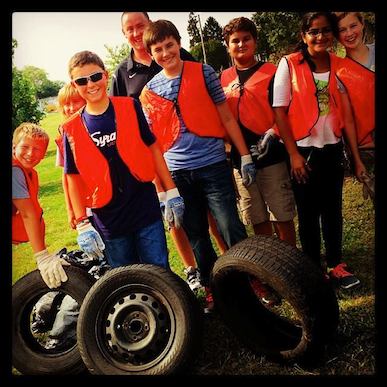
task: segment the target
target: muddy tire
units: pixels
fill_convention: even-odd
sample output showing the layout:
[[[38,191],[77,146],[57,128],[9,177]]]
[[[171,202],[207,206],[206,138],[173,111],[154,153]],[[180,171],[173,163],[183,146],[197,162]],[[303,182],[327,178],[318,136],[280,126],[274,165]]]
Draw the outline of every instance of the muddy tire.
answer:
[[[202,322],[202,311],[195,296],[184,281],[174,273],[154,265],[135,264],[128,266],[112,269],[92,287],[81,307],[77,328],[78,343],[81,355],[91,374],[122,375],[162,375],[182,372],[192,363],[201,340]]]
[[[327,343],[336,331],[339,319],[339,311],[335,292],[318,267],[300,251],[287,243],[274,237],[262,236],[252,236],[235,245],[216,261],[212,273],[212,285],[215,305],[226,323],[243,344],[257,353],[266,355],[276,361],[303,361],[307,363],[315,361],[321,356]],[[268,286],[282,298],[281,307],[266,307],[251,287],[251,279],[255,279]],[[290,310],[290,316],[286,314],[286,310]]]
[[[76,341],[67,347],[59,349],[46,349],[41,342],[31,330],[31,320],[34,306],[43,295],[51,291],[43,281],[38,269],[24,276],[15,283],[12,288],[12,356],[13,366],[21,373],[27,375],[55,375],[78,374],[85,371],[86,368],[80,355]],[[93,277],[83,270],[72,266],[63,266],[69,279],[55,290],[70,296],[80,305],[95,281]]]

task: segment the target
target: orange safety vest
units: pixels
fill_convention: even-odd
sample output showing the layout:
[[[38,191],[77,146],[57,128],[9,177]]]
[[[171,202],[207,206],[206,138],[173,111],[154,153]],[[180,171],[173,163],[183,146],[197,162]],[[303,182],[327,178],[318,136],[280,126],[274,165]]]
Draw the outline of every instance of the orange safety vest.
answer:
[[[16,166],[21,169],[25,177],[26,182],[30,197],[35,208],[40,217],[41,230],[44,236],[45,228],[45,224],[43,218],[43,211],[39,203],[38,198],[39,185],[38,174],[34,169],[26,170],[19,161],[13,158],[12,161],[12,166]],[[17,244],[30,241],[25,228],[23,219],[20,213],[14,204],[12,204],[12,243]]]
[[[292,54],[285,56],[289,68],[292,87],[291,91],[292,97],[288,111],[288,117],[295,141],[299,140],[309,136],[311,131],[319,119],[319,110],[318,99],[316,95],[317,91],[312,72],[307,62],[300,63],[303,57],[300,51]],[[336,126],[332,129],[337,138],[342,136],[343,123],[342,114],[341,101],[335,76],[338,57],[330,53],[330,72],[329,76],[328,87],[330,98],[330,110],[336,113],[339,119]]]
[[[336,74],[347,90],[351,103],[354,116],[356,123],[358,145],[364,145],[372,141],[371,133],[375,128],[375,73],[351,58],[348,57],[344,58],[338,58],[338,66],[336,70]]]
[[[93,208],[100,208],[108,204],[112,197],[112,186],[108,162],[91,138],[84,123],[79,112],[63,124],[63,130],[67,137],[74,156],[75,163],[87,189],[87,206]],[[153,180],[155,176],[155,168],[152,154],[149,148],[142,140],[139,127],[137,114],[134,105],[134,100],[130,97],[110,97],[114,107],[116,122],[116,144],[118,152],[123,161],[136,179],[142,182],[149,182]]]
[[[208,92],[203,72],[203,65],[200,63],[184,61],[180,87],[178,93],[177,102],[172,101],[162,97],[150,90],[145,86],[140,96],[140,100],[143,108],[151,121],[152,130],[160,143],[164,152],[168,150],[174,143],[179,135],[180,127],[180,122],[176,111],[178,108],[188,130],[196,135],[204,137],[212,137],[221,138],[225,137],[225,131],[215,105]]]
[[[268,129],[273,127],[274,123],[274,114],[269,102],[268,93],[269,84],[276,71],[276,66],[270,63],[265,63],[241,86],[235,65],[221,73],[221,83],[227,98],[229,106],[235,118],[241,122],[246,128],[259,135],[264,134]]]

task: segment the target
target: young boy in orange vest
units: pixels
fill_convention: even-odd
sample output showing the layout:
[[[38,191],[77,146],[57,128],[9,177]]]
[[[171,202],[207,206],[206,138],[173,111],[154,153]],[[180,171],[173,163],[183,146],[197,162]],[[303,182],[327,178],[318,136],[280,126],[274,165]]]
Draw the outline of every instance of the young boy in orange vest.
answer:
[[[13,138],[12,179],[12,242],[16,244],[30,241],[36,260],[38,268],[44,281],[49,288],[55,288],[60,286],[61,282],[67,281],[67,276],[62,265],[70,265],[58,256],[50,254],[46,248],[45,239],[45,226],[43,218],[43,211],[38,200],[39,183],[38,179],[38,175],[34,167],[44,158],[49,141],[48,135],[42,128],[35,124],[26,122],[19,125],[14,131]]]
[[[230,108],[239,124],[257,169],[257,177],[255,181],[248,189],[242,185],[240,171],[240,162],[235,147],[231,145],[231,159],[234,169],[234,174],[240,198],[239,203],[243,221],[245,225],[252,224],[255,234],[261,234],[272,235],[274,227],[279,237],[295,246],[296,238],[293,220],[296,214],[294,198],[286,162],[286,149],[273,135],[266,156],[261,155],[257,146],[269,131],[274,133],[274,116],[269,97],[276,68],[274,64],[258,62],[254,57],[257,44],[257,31],[254,23],[245,17],[232,19],[224,28],[223,33],[230,56],[234,59],[235,66],[223,71],[221,75],[221,82],[227,98]]]
[[[185,201],[184,227],[194,252],[207,293],[207,312],[213,307],[209,286],[210,274],[217,256],[212,246],[208,230],[207,208],[210,210],[216,221],[219,230],[228,247],[247,237],[246,231],[239,218],[236,203],[236,198],[230,169],[227,163],[224,140],[226,133],[237,148],[242,158],[242,173],[245,184],[249,185],[255,178],[255,168],[238,126],[228,107],[218,78],[212,67],[194,62],[182,61],[180,57],[180,35],[174,24],[166,20],[160,20],[149,24],[143,35],[144,44],[153,58],[163,69],[148,82],[140,97],[141,102],[152,129],[161,144],[168,167],[177,186]]]
[[[69,74],[73,85],[86,101],[86,106],[63,124],[65,160],[64,171],[67,176],[69,195],[76,218],[78,237],[78,243],[83,251],[92,256],[102,257],[104,249],[108,263],[113,267],[135,263],[149,263],[169,268],[166,239],[157,194],[152,182],[156,174],[167,189],[166,214],[167,219],[179,227],[184,210],[184,203],[171,177],[154,136],[150,131],[138,102],[130,97],[108,97],[107,92],[108,75],[102,61],[96,54],[88,51],[83,51],[75,54],[69,61]],[[86,206],[92,209],[95,228],[91,225],[86,214]],[[87,194],[85,199],[83,187],[86,187]]]
[[[147,12],[128,12],[124,11],[121,16],[121,29],[131,49],[129,56],[122,61],[116,69],[112,79],[112,83],[110,89],[110,95],[115,96],[129,96],[138,99],[143,88],[150,79],[163,69],[153,60],[145,47],[142,39],[143,33],[150,21],[149,16]],[[168,227],[171,236],[177,250],[185,267],[184,272],[187,277],[187,282],[193,291],[201,288],[200,275],[191,246],[183,228]],[[208,217],[211,235],[213,236],[221,254],[227,249],[216,227],[215,221],[209,212]],[[160,207],[164,209],[165,191],[156,179],[155,183],[160,202]],[[195,61],[192,55],[183,48],[180,48],[180,55],[183,60]]]

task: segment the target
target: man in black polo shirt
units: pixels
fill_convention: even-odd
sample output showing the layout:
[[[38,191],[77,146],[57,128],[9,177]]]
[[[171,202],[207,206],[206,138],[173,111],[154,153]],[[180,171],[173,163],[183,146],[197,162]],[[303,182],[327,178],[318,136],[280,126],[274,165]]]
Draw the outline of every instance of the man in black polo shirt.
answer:
[[[115,96],[130,96],[137,99],[146,83],[162,70],[162,69],[152,58],[144,47],[142,39],[143,33],[150,21],[148,14],[145,12],[123,12],[121,19],[122,31],[131,47],[130,54],[117,68],[112,78],[112,83],[110,91],[110,95]],[[180,53],[182,60],[195,61],[190,53],[181,48]]]

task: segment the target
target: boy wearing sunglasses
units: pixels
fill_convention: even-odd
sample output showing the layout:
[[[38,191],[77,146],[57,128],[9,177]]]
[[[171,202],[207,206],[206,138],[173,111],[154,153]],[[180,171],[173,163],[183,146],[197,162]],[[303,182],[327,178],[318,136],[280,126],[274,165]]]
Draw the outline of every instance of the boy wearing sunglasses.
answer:
[[[102,61],[96,54],[89,51],[83,51],[75,54],[69,61],[69,73],[72,83],[86,103],[85,107],[63,124],[65,158],[64,171],[67,176],[70,200],[75,214],[78,234],[78,243],[83,251],[92,256],[102,257],[104,249],[106,259],[113,268],[133,263],[148,263],[169,268],[166,239],[156,190],[152,182],[156,174],[167,188],[166,216],[179,228],[184,210],[184,203],[170,175],[154,136],[150,131],[138,102],[130,97],[108,97],[107,92],[108,76]],[[95,228],[91,225],[86,214],[86,207],[91,207],[94,218]]]

